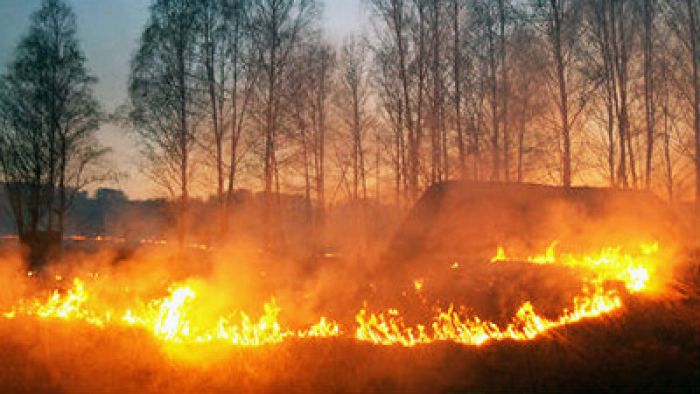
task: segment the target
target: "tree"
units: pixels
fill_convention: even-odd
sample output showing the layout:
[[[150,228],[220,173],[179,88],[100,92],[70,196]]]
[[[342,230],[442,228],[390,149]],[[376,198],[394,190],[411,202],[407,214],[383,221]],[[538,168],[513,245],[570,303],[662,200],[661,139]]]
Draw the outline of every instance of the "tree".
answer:
[[[367,173],[365,153],[365,138],[370,120],[367,109],[367,103],[369,99],[368,72],[365,58],[367,51],[363,43],[352,35],[344,43],[341,49],[340,60],[340,80],[337,98],[338,109],[350,133],[348,133],[351,148],[352,166],[352,199],[367,198]]]
[[[685,0],[685,7],[687,27],[686,33],[682,38],[691,67],[691,81],[692,91],[691,100],[693,117],[692,118],[692,128],[694,139],[694,152],[695,184],[695,199],[696,223],[700,223],[700,70],[700,8],[696,0]]]
[[[642,10],[643,20],[643,26],[644,82],[644,99],[646,130],[646,137],[645,186],[648,190],[651,186],[652,172],[652,164],[654,149],[656,115],[654,75],[655,64],[654,59],[654,23],[656,16],[656,0],[643,0]]]
[[[422,133],[417,131],[414,115],[414,108],[411,90],[412,80],[409,70],[410,51],[408,35],[412,15],[408,6],[403,0],[371,0],[370,4],[380,23],[387,29],[386,33],[382,38],[384,45],[392,51],[396,57],[397,71],[395,75],[399,82],[402,101],[399,106],[401,111],[398,115],[402,122],[396,132],[403,134],[405,128],[407,142],[397,140],[405,151],[407,164],[404,160],[405,174],[405,179],[408,185],[407,189],[412,199],[416,198],[419,191],[419,181],[418,183],[420,144]],[[419,52],[418,63],[419,73],[423,71],[424,46],[422,41],[418,44]],[[422,1],[418,1],[419,5],[419,37],[424,37],[422,12],[423,12]],[[419,74],[419,92],[422,92],[423,80]],[[422,113],[422,109],[415,108],[419,117]],[[422,97],[417,97],[417,104],[422,104]],[[419,128],[423,122],[419,119],[417,123]]]
[[[103,180],[105,175],[94,170],[98,160],[106,151],[100,147],[95,138],[101,115],[98,104],[93,95],[92,87],[97,80],[86,69],[86,58],[76,37],[77,26],[75,16],[69,6],[59,0],[44,0],[40,9],[32,15],[29,33],[23,37],[17,47],[14,59],[0,81],[0,171],[9,195],[17,229],[22,240],[38,240],[41,228],[50,233],[56,231],[60,238],[65,228],[65,215],[75,193],[94,181]]]
[[[202,103],[206,103],[200,81],[197,77],[198,65],[197,23],[200,10],[192,2],[184,0],[156,0],[150,8],[150,18],[141,37],[138,50],[132,60],[129,93],[132,108],[130,117],[142,140],[145,156],[149,162],[153,179],[168,190],[173,196],[179,194],[178,238],[181,248],[185,242],[188,225],[188,207],[192,155],[198,132],[198,126],[204,114]]]
[[[204,0],[197,3],[199,8],[197,15],[201,18],[198,22],[199,32],[201,36],[200,63],[204,65],[202,79],[205,83],[208,97],[208,108],[211,132],[214,142],[215,169],[217,186],[216,193],[222,234],[226,223],[224,187],[225,172],[224,167],[224,138],[225,134],[224,115],[226,100],[226,85],[228,81],[230,65],[228,56],[230,48],[229,43],[229,22],[226,17],[228,4],[222,0]]]
[[[571,128],[574,118],[581,111],[586,100],[581,93],[578,101],[581,105],[578,111],[572,109],[572,91],[578,90],[572,87],[572,75],[575,70],[572,64],[580,54],[578,50],[578,39],[580,27],[580,13],[583,2],[568,0],[538,0],[535,6],[535,11],[541,15],[543,22],[543,30],[549,51],[551,68],[550,79],[556,93],[555,105],[558,110],[559,123],[558,132],[561,138],[561,184],[566,188],[570,188],[572,181],[572,169]]]
[[[257,59],[262,72],[258,81],[259,97],[264,113],[261,123],[264,141],[263,167],[264,189],[267,194],[273,193],[273,181],[276,176],[278,185],[277,139],[280,132],[280,120],[282,113],[282,102],[280,93],[284,87],[280,86],[284,74],[289,70],[290,62],[290,55],[306,30],[310,27],[317,17],[318,8],[315,0],[262,0],[253,3],[251,11],[251,28],[252,38],[256,45]]]
[[[665,26],[672,34],[668,38],[676,38],[674,44],[669,52],[673,61],[663,58],[659,60],[661,64],[663,125],[664,131],[664,151],[669,194],[674,193],[670,152],[670,141],[669,128],[673,126],[673,111],[676,106],[683,106],[679,113],[680,117],[687,125],[688,135],[681,142],[681,153],[691,161],[695,179],[695,191],[696,229],[700,219],[700,68],[700,4],[695,0],[685,0],[681,2],[664,1],[659,3],[659,11],[667,16]],[[680,99],[677,104],[670,100],[675,95]],[[669,81],[675,82],[674,86],[669,86]]]
[[[255,48],[250,39],[250,0],[230,0],[226,9],[228,25],[228,42],[230,46],[229,54],[230,70],[230,121],[230,142],[228,183],[226,203],[225,232],[228,232],[228,217],[234,202],[234,188],[240,157],[239,150],[245,122],[249,114],[250,103],[258,75],[260,71],[256,66],[255,57]]]

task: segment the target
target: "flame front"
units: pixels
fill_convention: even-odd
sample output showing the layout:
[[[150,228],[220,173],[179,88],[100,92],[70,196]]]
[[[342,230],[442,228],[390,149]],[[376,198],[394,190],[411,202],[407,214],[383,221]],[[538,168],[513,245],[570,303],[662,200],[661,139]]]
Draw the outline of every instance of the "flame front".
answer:
[[[631,294],[647,290],[656,262],[652,259],[658,251],[658,243],[644,244],[639,246],[640,253],[632,255],[624,252],[622,247],[608,247],[593,255],[556,254],[557,243],[555,240],[547,249],[544,254],[536,255],[521,259],[508,258],[504,247],[499,246],[490,263],[502,263],[510,261],[517,261],[535,264],[558,264],[586,271],[582,295],[577,296],[572,300],[573,306],[570,310],[565,308],[557,319],[548,319],[539,315],[529,301],[521,305],[510,323],[502,328],[492,322],[484,321],[477,316],[466,316],[457,312],[452,306],[445,311],[437,310],[430,324],[407,325],[396,308],[383,313],[370,313],[364,308],[359,311],[356,317],[356,338],[377,344],[410,346],[438,341],[451,341],[462,344],[479,345],[491,340],[502,340],[507,339],[520,341],[532,339],[554,328],[589,318],[595,318],[612,312],[622,307],[622,298],[618,291],[605,289],[604,282],[613,281],[622,282]]]
[[[558,264],[582,271],[583,286],[580,294],[572,299],[570,308],[563,310],[557,318],[549,319],[537,313],[531,302],[527,301],[521,305],[509,323],[501,325],[465,313],[466,308],[449,306],[446,310],[436,309],[433,317],[427,322],[407,324],[398,309],[389,309],[385,312],[371,313],[366,306],[358,311],[355,317],[356,328],[345,332],[338,323],[324,316],[305,328],[294,329],[283,326],[279,321],[280,308],[274,299],[263,304],[263,313],[255,318],[244,312],[213,316],[201,312],[201,303],[207,300],[190,284],[182,283],[171,286],[166,296],[144,302],[133,301],[122,308],[100,299],[86,282],[78,278],[74,279],[71,287],[62,292],[55,290],[45,298],[22,299],[10,310],[1,315],[10,320],[21,316],[48,319],[80,321],[102,328],[112,325],[123,325],[143,329],[165,343],[206,343],[221,342],[239,346],[259,346],[279,343],[290,338],[302,339],[352,336],[357,340],[380,345],[396,345],[411,346],[439,341],[447,341],[476,346],[495,340],[530,340],[554,328],[610,313],[622,307],[622,296],[617,288],[607,289],[606,282],[615,281],[623,284],[629,293],[647,291],[654,278],[658,243],[642,244],[636,254],[626,253],[622,247],[609,247],[591,255],[557,254],[555,241],[544,254],[516,259],[507,258],[505,248],[499,247],[491,262],[500,264],[516,261],[534,264]],[[413,287],[420,292],[425,286],[424,278],[414,280]],[[92,282],[102,278],[97,275],[91,275]]]

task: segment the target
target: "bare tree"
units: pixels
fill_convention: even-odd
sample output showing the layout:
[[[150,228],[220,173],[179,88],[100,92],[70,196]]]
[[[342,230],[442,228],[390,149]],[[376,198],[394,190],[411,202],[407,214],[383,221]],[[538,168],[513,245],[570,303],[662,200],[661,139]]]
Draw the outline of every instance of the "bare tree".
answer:
[[[86,69],[87,60],[81,50],[76,35],[76,18],[69,6],[59,0],[44,0],[40,9],[32,15],[30,30],[17,47],[14,59],[0,81],[0,172],[6,184],[19,236],[30,245],[39,238],[40,226],[50,233],[57,231],[59,240],[65,229],[65,214],[76,192],[92,182],[103,179],[103,175],[91,170],[105,151],[98,144],[94,135],[101,117],[99,106],[93,95],[92,87],[97,80]],[[54,225],[54,216],[57,216],[58,223]]]
[[[695,191],[695,198],[696,220],[700,223],[700,74],[699,70],[700,64],[700,33],[699,6],[696,0],[685,0],[687,20],[687,34],[683,38],[691,66],[692,73],[692,78],[691,82],[692,90],[693,125],[694,143]]]
[[[280,130],[281,100],[279,93],[282,89],[280,85],[283,74],[288,70],[290,54],[306,29],[310,27],[317,17],[317,3],[312,0],[261,0],[253,3],[251,9],[251,28],[252,38],[256,45],[257,57],[261,71],[259,80],[260,98],[264,107],[264,118],[261,125],[264,137],[264,191],[269,194],[273,191],[273,182],[277,171],[276,142]]]
[[[645,188],[650,189],[651,183],[653,166],[652,165],[654,148],[656,113],[654,78],[654,23],[656,15],[656,0],[643,0],[642,10],[643,18],[643,43],[644,65],[643,69],[644,77],[644,100],[646,127],[646,147],[645,170]]]
[[[150,18],[142,35],[137,53],[132,60],[129,93],[132,109],[130,117],[143,142],[143,148],[150,165],[158,171],[155,175],[165,182],[175,181],[179,195],[178,238],[180,245],[184,245],[188,228],[188,208],[190,192],[190,175],[192,168],[192,155],[197,136],[198,125],[203,117],[203,105],[206,101],[200,81],[196,76],[198,67],[198,23],[200,10],[189,1],[181,0],[158,0],[150,7]],[[175,188],[167,186],[174,193]]]
[[[353,181],[352,198],[356,200],[360,197],[367,199],[367,172],[365,154],[365,137],[370,119],[366,108],[369,97],[368,70],[366,63],[366,47],[360,39],[350,36],[343,44],[340,54],[340,81],[337,97],[338,109],[350,131],[349,136],[352,160],[352,175]]]
[[[228,182],[226,195],[225,232],[228,232],[228,221],[230,212],[234,202],[234,191],[239,162],[241,158],[239,151],[241,145],[244,128],[249,114],[254,88],[261,70],[258,66],[255,47],[250,38],[250,0],[229,0],[225,9],[225,13],[227,17],[227,41],[229,48],[227,52],[229,60],[230,76],[230,85],[226,87],[230,97],[230,113],[229,126],[231,131],[229,136],[230,140],[228,171]]]
[[[461,2],[457,0],[452,0],[451,16],[452,18],[452,37],[453,41],[452,64],[452,79],[454,90],[453,94],[454,110],[454,123],[456,131],[456,140],[458,149],[459,167],[459,176],[464,179],[466,170],[466,154],[462,112],[463,100],[462,94],[463,76],[462,63],[465,61],[464,56],[461,19],[463,14],[462,9]]]
[[[399,81],[402,101],[399,106],[401,110],[400,117],[402,121],[400,127],[406,129],[406,142],[400,142],[397,138],[397,144],[405,146],[407,162],[405,169],[405,177],[408,184],[408,191],[412,199],[417,197],[419,185],[418,178],[419,169],[420,141],[421,137],[417,131],[414,115],[414,108],[411,89],[412,79],[409,71],[410,51],[408,34],[412,13],[408,4],[403,0],[371,0],[370,4],[382,25],[386,28],[386,34],[383,38],[384,44],[394,52],[397,60],[397,68],[396,77]],[[419,31],[423,26],[422,17],[419,21]],[[420,13],[424,9],[421,2],[419,7]],[[419,44],[419,48],[423,54],[423,46]],[[418,103],[422,103],[422,98],[418,98]],[[423,38],[423,32],[418,34]],[[423,85],[419,81],[419,86]]]
[[[580,26],[579,20],[582,2],[567,0],[551,0],[547,1],[538,1],[534,9],[542,15],[544,31],[549,51],[552,71],[549,78],[553,85],[556,92],[555,104],[558,112],[559,121],[558,132],[561,138],[561,183],[566,188],[570,188],[572,181],[572,167],[571,130],[573,120],[582,108],[585,101],[582,97],[578,100],[581,108],[577,111],[572,108],[572,75],[575,70],[573,63],[576,59]]]
[[[224,179],[225,175],[224,164],[224,139],[225,135],[224,116],[224,106],[226,102],[226,87],[229,71],[228,52],[229,48],[228,39],[230,34],[226,12],[227,2],[220,0],[204,0],[196,4],[200,9],[196,12],[200,19],[197,24],[198,32],[201,36],[200,41],[201,49],[199,50],[200,62],[203,66],[202,80],[206,89],[208,98],[208,109],[210,120],[209,125],[214,142],[214,166],[216,174],[216,193],[220,222],[221,234],[224,234],[227,221],[227,216],[224,210]]]
[[[663,1],[658,9],[665,14],[665,26],[677,41],[677,45],[671,46],[670,57],[675,60],[671,64],[667,64],[668,59],[662,60],[663,100],[665,152],[668,178],[670,171],[670,136],[668,132],[669,122],[673,124],[673,110],[676,106],[670,98],[677,94],[679,98],[678,105],[685,105],[684,110],[681,114],[689,114],[683,117],[687,124],[689,133],[688,140],[684,139],[682,145],[684,155],[691,160],[695,175],[695,200],[696,220],[700,221],[700,71],[700,18],[698,14],[700,10],[700,4],[695,0],[686,0],[682,2]],[[672,186],[673,182],[672,178],[666,181]],[[668,83],[670,78],[674,82],[671,87]],[[669,92],[668,88],[672,88],[672,93]]]

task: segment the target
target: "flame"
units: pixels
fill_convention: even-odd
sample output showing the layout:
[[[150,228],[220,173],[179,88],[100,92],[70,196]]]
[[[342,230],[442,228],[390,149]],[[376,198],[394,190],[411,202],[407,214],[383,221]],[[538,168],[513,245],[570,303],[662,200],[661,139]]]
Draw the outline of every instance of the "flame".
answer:
[[[654,255],[659,251],[658,242],[648,243],[643,243],[638,246],[639,253],[635,254],[627,252],[622,246],[606,247],[595,253],[587,255],[580,255],[565,253],[557,255],[556,250],[558,240],[549,245],[545,253],[527,257],[526,261],[535,264],[560,264],[568,267],[584,269],[593,274],[586,279],[591,282],[600,283],[611,280],[622,282],[630,292],[638,292],[648,289],[657,264]],[[506,256],[504,248],[499,246],[495,255],[490,261],[495,262],[504,262],[512,260]]]
[[[423,289],[425,281],[423,278],[418,278],[413,280],[413,285],[416,291],[420,291]]]
[[[356,339],[377,344],[411,346],[439,341],[452,341],[458,343],[478,346],[488,341],[509,339],[518,341],[532,339],[554,328],[578,322],[583,319],[599,317],[612,312],[622,307],[622,298],[616,290],[605,290],[604,283],[611,280],[622,282],[630,293],[642,292],[649,289],[649,282],[654,272],[655,262],[652,256],[659,251],[657,242],[639,245],[639,254],[626,253],[622,247],[607,247],[592,255],[557,254],[556,249],[558,241],[550,243],[545,253],[521,259],[508,258],[504,246],[497,247],[496,254],[490,261],[494,263],[513,261],[522,261],[534,264],[559,264],[588,271],[588,275],[584,277],[583,295],[574,297],[572,309],[563,311],[559,317],[551,320],[539,315],[529,301],[522,304],[509,324],[503,327],[491,322],[481,320],[478,316],[467,316],[458,312],[451,306],[445,311],[437,310],[430,324],[407,325],[397,309],[390,309],[386,312],[370,313],[364,307],[356,314]]]
[[[505,253],[505,251],[504,247],[498,245],[497,249],[496,254],[490,261],[492,262],[496,262],[507,261],[509,260]]]
[[[146,300],[134,299],[127,286],[123,288],[125,302],[113,302],[104,298],[97,285],[107,278],[91,272],[87,281],[78,278],[68,281],[56,274],[55,279],[61,283],[70,282],[70,287],[64,290],[54,290],[46,296],[19,300],[12,309],[1,314],[5,319],[15,319],[21,316],[84,322],[102,328],[112,325],[122,325],[144,330],[162,342],[170,344],[225,343],[238,346],[259,346],[275,344],[291,338],[303,339],[347,336],[374,344],[412,346],[439,341],[449,341],[461,344],[479,346],[491,341],[510,340],[520,341],[532,339],[560,326],[612,313],[623,306],[621,290],[605,284],[611,281],[621,282],[629,293],[651,291],[656,277],[658,242],[642,244],[630,251],[620,246],[608,247],[591,254],[557,253],[557,242],[553,242],[543,254],[515,259],[508,258],[504,247],[499,247],[490,262],[502,264],[514,261],[540,265],[557,264],[580,270],[582,277],[581,294],[572,298],[570,307],[563,310],[556,318],[548,318],[538,314],[531,302],[525,301],[507,324],[499,325],[468,313],[466,308],[450,305],[446,310],[436,309],[430,320],[408,324],[397,309],[391,308],[383,312],[374,313],[365,305],[356,313],[354,330],[344,331],[339,323],[325,316],[304,328],[291,328],[283,325],[279,319],[281,309],[274,298],[263,304],[261,315],[250,315],[242,311],[224,314],[203,311],[209,298],[206,291],[189,282],[175,283],[168,288],[167,295]],[[421,291],[426,283],[424,277],[413,280],[415,291]]]
[[[297,336],[302,338],[307,337],[315,337],[319,338],[340,336],[340,327],[338,323],[333,321],[329,321],[326,317],[322,316],[319,321],[319,322],[313,325],[307,330],[301,330],[297,332]]]
[[[18,306],[3,314],[4,318],[13,319],[20,315],[47,318],[82,321],[102,328],[109,324],[121,324],[144,329],[162,341],[176,343],[200,343],[223,342],[241,346],[257,346],[281,342],[286,337],[323,337],[338,336],[340,332],[339,324],[324,317],[306,329],[297,330],[283,329],[278,320],[280,310],[274,299],[263,305],[263,314],[257,318],[252,318],[244,312],[240,312],[238,316],[223,316],[210,320],[197,312],[197,305],[193,304],[197,297],[197,293],[191,286],[184,284],[172,286],[169,290],[169,295],[122,311],[101,306],[92,296],[81,279],[75,278],[72,286],[64,294],[55,289],[48,298],[20,302]]]
[[[537,314],[530,302],[523,303],[510,323],[503,328],[492,322],[482,321],[478,316],[468,317],[457,312],[452,305],[446,312],[438,310],[430,325],[418,324],[411,326],[405,324],[403,319],[397,310],[391,309],[386,313],[372,314],[364,308],[359,311],[356,317],[357,324],[356,339],[382,345],[396,345],[411,346],[439,341],[450,341],[462,344],[479,346],[490,340],[502,340],[507,339],[519,341],[532,339],[554,328],[579,321],[585,318],[597,317],[611,312],[622,307],[621,298],[613,292],[601,292],[587,297],[576,297],[574,301],[574,309],[570,312],[565,311],[558,319],[550,320]]]

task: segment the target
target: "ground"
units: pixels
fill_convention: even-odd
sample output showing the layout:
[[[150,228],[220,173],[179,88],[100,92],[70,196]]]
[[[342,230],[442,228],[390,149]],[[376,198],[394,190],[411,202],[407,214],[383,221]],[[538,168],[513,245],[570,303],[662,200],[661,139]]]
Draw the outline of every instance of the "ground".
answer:
[[[697,300],[663,300],[642,298],[629,299],[624,309],[609,316],[554,330],[535,340],[524,342],[492,342],[478,347],[441,343],[411,347],[370,345],[350,339],[293,340],[257,348],[234,348],[224,344],[206,347],[198,346],[183,348],[169,345],[165,347],[147,334],[133,329],[101,329],[77,323],[72,324],[44,322],[40,324],[18,320],[5,322],[0,326],[0,392],[47,393],[65,392],[88,393],[277,392],[281,393],[376,392],[454,393],[461,392],[699,392],[700,370],[700,315]]]
[[[197,255],[178,275],[173,262],[157,251],[152,255],[136,253],[124,261],[107,259],[114,280],[163,282],[164,276],[176,281],[193,275],[225,286],[218,298],[251,298],[255,306],[272,294],[283,308],[279,320],[305,322],[306,314],[328,316],[339,321],[345,331],[343,338],[287,339],[282,343],[247,349],[224,343],[184,346],[159,341],[149,331],[117,325],[100,328],[81,322],[20,317],[0,321],[0,392],[35,393],[196,393],[207,392],[338,393],[599,392],[677,392],[700,393],[700,275],[698,254],[678,241],[674,217],[648,195],[581,188],[569,196],[556,187],[450,184],[429,190],[396,233],[393,244],[377,263],[360,265],[343,252],[301,268],[280,259],[258,254],[235,257],[228,253],[209,252]],[[504,325],[524,301],[530,301],[544,317],[556,318],[581,290],[579,273],[573,268],[516,261],[493,265],[490,260],[501,241],[520,257],[537,250],[558,238],[566,251],[588,243],[639,241],[658,240],[662,250],[673,249],[673,258],[665,262],[663,290],[631,294],[621,286],[622,307],[612,313],[555,328],[529,341],[492,341],[476,346],[441,341],[412,347],[375,345],[353,339],[355,313],[365,302],[372,312],[398,307],[407,321],[425,322],[435,306],[464,305],[483,318]],[[58,271],[97,259],[95,255],[74,258]],[[17,285],[8,279],[0,291],[0,296]]]

